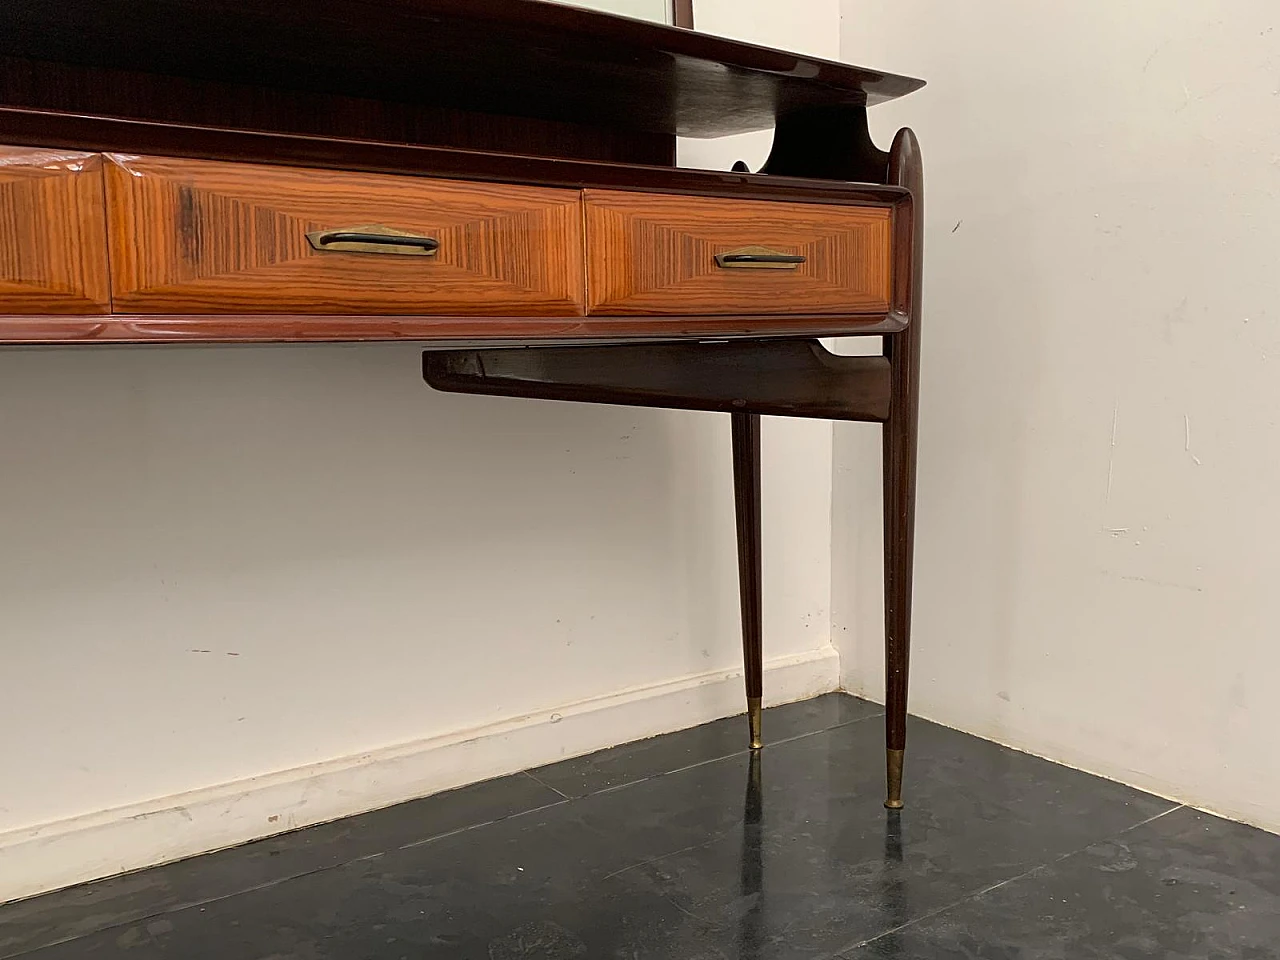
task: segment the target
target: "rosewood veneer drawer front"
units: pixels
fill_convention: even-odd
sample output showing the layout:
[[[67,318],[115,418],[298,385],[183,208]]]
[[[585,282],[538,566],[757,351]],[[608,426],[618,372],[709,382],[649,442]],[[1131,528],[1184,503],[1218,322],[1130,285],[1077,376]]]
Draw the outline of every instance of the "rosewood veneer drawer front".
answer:
[[[97,155],[50,149],[0,147],[0,314],[100,314],[109,310],[106,242],[101,160]]]
[[[816,204],[710,198],[589,190],[585,194],[588,249],[588,312],[596,315],[729,314],[849,314],[888,311],[891,276],[891,215],[889,207]]]
[[[166,158],[109,156],[106,170],[113,297],[117,313],[232,313],[561,316],[582,314],[581,200],[578,191]]]

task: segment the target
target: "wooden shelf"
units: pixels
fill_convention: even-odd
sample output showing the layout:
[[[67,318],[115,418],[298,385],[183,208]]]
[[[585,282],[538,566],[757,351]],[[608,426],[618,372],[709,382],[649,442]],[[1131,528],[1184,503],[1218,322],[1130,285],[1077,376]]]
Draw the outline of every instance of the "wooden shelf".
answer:
[[[446,107],[460,111],[570,123],[648,134],[714,137],[768,128],[779,118],[818,108],[871,105],[918,90],[924,81],[723,39],[687,30],[532,0],[312,0],[306,3],[239,0],[8,0],[0,6],[0,57],[27,63],[50,63],[317,94]]]

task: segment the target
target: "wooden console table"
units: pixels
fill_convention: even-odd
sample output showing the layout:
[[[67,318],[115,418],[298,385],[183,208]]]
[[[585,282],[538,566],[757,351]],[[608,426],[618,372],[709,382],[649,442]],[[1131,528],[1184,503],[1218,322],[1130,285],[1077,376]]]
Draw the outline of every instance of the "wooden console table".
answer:
[[[884,424],[887,807],[901,807],[911,593],[922,247],[922,168],[915,136],[903,129],[885,153],[867,135],[866,107],[917,89],[919,81],[657,25],[529,0],[313,0],[305,5],[244,0],[9,0],[0,10],[0,181],[0,345],[423,340],[425,381],[447,391],[723,411],[731,414],[747,696],[752,748],[761,747],[760,415],[875,421]],[[713,172],[675,168],[675,136],[714,137],[777,125],[773,151],[762,172]],[[882,357],[832,356],[816,337],[883,334]]]

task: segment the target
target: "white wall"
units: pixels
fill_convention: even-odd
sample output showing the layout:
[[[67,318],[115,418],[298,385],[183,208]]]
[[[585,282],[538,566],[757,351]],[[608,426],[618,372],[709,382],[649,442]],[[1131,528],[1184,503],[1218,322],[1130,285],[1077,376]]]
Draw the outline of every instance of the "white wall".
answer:
[[[668,24],[673,21],[671,0],[555,0],[570,5]]]
[[[913,694],[914,709],[947,723],[1275,829],[1280,828],[1280,697],[1276,696],[1280,509],[1280,270],[1280,32],[1274,4],[1262,0],[1049,4],[1004,0],[945,5],[927,0],[844,0],[843,57],[928,78],[925,91],[872,112],[880,141],[908,122],[920,133],[926,165],[928,211]],[[867,483],[868,431],[840,426],[836,439],[835,603],[849,686],[874,693],[881,690],[878,499]]]
[[[0,353],[0,899],[209,848],[742,710],[741,661],[727,416],[442,395],[422,384],[418,347],[403,344],[366,346],[28,349]],[[834,690],[839,680],[830,634],[830,424],[769,421],[765,428],[766,700]],[[700,24],[835,54],[836,2],[799,20],[767,0],[699,7]],[[757,144],[692,145],[685,162],[726,167],[749,148],[764,156]],[[595,718],[576,727],[555,721],[585,712]]]

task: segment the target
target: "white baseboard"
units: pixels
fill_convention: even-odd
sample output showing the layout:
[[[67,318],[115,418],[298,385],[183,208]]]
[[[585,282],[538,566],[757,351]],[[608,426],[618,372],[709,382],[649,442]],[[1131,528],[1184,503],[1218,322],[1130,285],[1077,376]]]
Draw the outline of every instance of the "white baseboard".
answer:
[[[743,710],[742,673],[738,670],[708,673],[624,691],[488,725],[94,813],[0,833],[0,903],[75,884],[231,846],[290,830],[376,809],[486,779],[739,713]],[[839,689],[839,657],[834,647],[765,662],[765,691],[768,705],[799,700]]]

